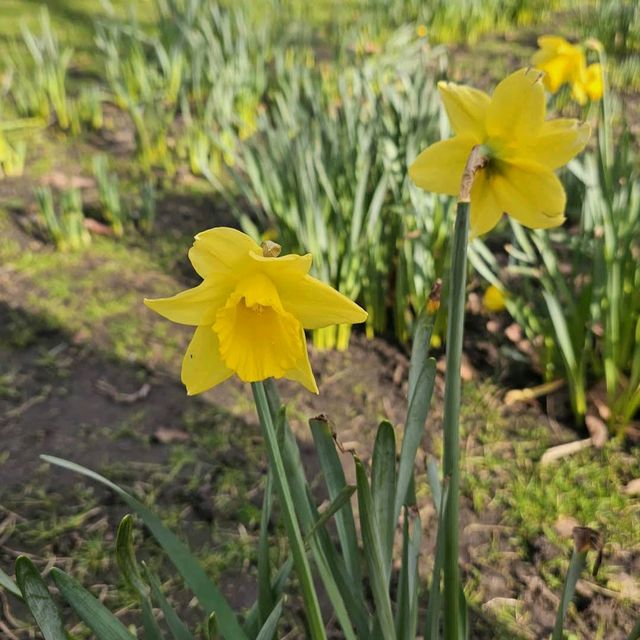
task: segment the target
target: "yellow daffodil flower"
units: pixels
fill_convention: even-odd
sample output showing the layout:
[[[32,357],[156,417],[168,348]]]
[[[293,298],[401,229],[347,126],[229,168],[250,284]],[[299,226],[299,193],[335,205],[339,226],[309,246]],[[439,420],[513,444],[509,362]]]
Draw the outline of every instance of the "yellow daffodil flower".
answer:
[[[318,390],[308,359],[304,329],[315,329],[335,324],[364,322],[368,314],[357,305],[327,285],[308,275],[312,260],[311,254],[278,256],[281,248],[270,240],[260,246],[248,236],[235,229],[219,227],[198,234],[189,253],[191,264],[204,281],[199,285],[169,298],[144,299],[147,306],[172,321],[197,327],[182,362],[182,379],[189,395],[200,393],[222,382],[235,373],[245,382],[284,377],[298,382],[316,394]]]
[[[490,285],[486,290],[483,296],[482,303],[485,310],[492,312],[500,312],[506,308],[505,295],[499,288],[494,285]]]
[[[601,100],[603,93],[603,77],[602,68],[599,63],[595,63],[581,70],[579,77],[572,83],[572,96],[578,103],[582,105],[586,104],[588,100],[593,101]]]
[[[499,83],[491,97],[480,90],[441,81],[438,87],[454,133],[453,138],[435,143],[420,153],[409,169],[409,175],[416,185],[428,191],[452,195],[459,195],[462,174],[472,148],[479,145],[488,162],[476,175],[471,192],[470,221],[472,234],[476,236],[488,232],[497,224],[503,213],[509,214],[525,226],[532,228],[545,228],[557,226],[563,223],[566,197],[563,187],[554,171],[566,163],[584,148],[590,135],[590,127],[572,119],[545,120],[545,96],[540,73],[533,69],[520,69]]]
[[[580,77],[581,71],[586,65],[584,52],[581,47],[571,44],[565,39],[559,36],[545,35],[538,39],[539,50],[534,54],[532,61],[535,67],[545,72],[543,80],[545,86],[549,92],[555,93],[566,83],[572,84]]]
[[[585,54],[582,47],[570,43],[562,37],[556,36],[543,36],[538,39],[539,50],[534,54],[532,61],[535,66],[546,74],[543,79],[545,86],[551,93],[555,93],[565,84],[571,85],[572,96],[579,104],[584,105],[588,100],[595,101],[601,99],[603,92],[603,83],[602,68],[600,64],[592,64],[587,67]],[[597,40],[589,39],[586,44],[597,50],[603,47]]]

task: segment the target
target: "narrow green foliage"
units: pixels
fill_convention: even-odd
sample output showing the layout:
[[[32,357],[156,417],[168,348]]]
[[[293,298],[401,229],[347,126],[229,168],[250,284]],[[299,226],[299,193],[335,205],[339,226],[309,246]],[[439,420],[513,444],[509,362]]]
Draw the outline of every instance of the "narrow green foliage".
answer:
[[[326,638],[325,628],[321,616],[318,599],[312,579],[310,567],[305,552],[297,514],[294,504],[294,500],[286,473],[264,387],[260,381],[252,384],[256,405],[266,442],[270,465],[273,471],[275,483],[283,511],[283,517],[294,560],[294,564],[302,589],[311,637],[316,640]]]
[[[380,525],[377,519],[368,479],[362,462],[356,458],[355,462],[356,466],[357,492],[364,554],[368,569],[368,573],[375,605],[375,619],[384,640],[395,640],[396,635],[391,606],[388,584],[388,572],[384,556]]]
[[[26,556],[18,556],[15,567],[17,584],[24,600],[35,620],[45,640],[67,640],[68,637],[59,611],[51,596],[47,587],[38,570]]]
[[[157,541],[163,548],[178,571],[183,577],[199,601],[205,612],[216,611],[222,633],[241,640],[248,638],[240,626],[236,616],[216,585],[211,581],[198,561],[178,538],[164,526],[159,518],[132,496],[113,483],[96,473],[80,465],[52,456],[40,456],[45,461],[88,477],[104,485],[113,491],[142,519]]]
[[[576,549],[574,549],[568,571],[556,619],[552,636],[552,640],[563,640],[563,625],[567,610],[574,596],[577,582],[586,565],[586,552],[581,552]]]
[[[0,586],[13,595],[18,598],[22,599],[22,592],[11,577],[5,573],[1,568],[0,571]]]
[[[133,637],[122,623],[100,602],[78,583],[75,579],[55,567],[50,573],[62,596],[71,606],[80,618],[95,634],[98,640],[132,640]]]
[[[379,424],[373,451],[371,470],[371,491],[374,514],[379,530],[382,554],[387,582],[389,581],[396,521],[393,520],[393,513],[396,488],[396,452],[395,433],[392,425],[388,421],[384,421]]]
[[[313,418],[309,423],[330,499],[335,500],[340,493],[347,485],[342,464],[337,454],[336,448],[329,423],[321,418]],[[336,515],[336,527],[341,548],[350,580],[361,600],[365,600],[362,594],[362,582],[361,559],[358,547],[355,522],[351,505],[348,501]]]
[[[101,209],[104,217],[110,225],[116,237],[122,237],[124,233],[124,228],[127,216],[120,194],[118,176],[109,171],[109,163],[107,157],[103,155],[95,155],[92,160],[93,171],[98,187]]]

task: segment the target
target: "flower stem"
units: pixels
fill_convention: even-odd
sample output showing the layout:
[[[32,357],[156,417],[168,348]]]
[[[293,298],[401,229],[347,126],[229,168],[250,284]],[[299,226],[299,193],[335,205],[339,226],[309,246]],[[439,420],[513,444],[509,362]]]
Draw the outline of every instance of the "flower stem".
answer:
[[[284,464],[278,443],[275,427],[273,423],[263,382],[253,382],[252,387],[257,411],[262,428],[270,464],[281,505],[286,531],[294,562],[294,566],[302,589],[302,593],[309,626],[310,636],[313,640],[326,640],[325,626],[322,620],[318,598],[313,583],[311,572],[295,510],[293,498],[286,474]]]
[[[459,531],[459,424],[461,385],[460,372],[462,351],[466,280],[467,244],[469,225],[469,212],[470,206],[468,202],[458,202],[453,243],[451,271],[449,285],[449,301],[446,358],[446,372],[443,427],[444,431],[444,460],[443,471],[449,487],[448,500],[444,522],[445,538],[443,572],[444,576],[444,628],[446,640],[460,640],[460,604],[459,595],[460,587],[458,563]]]
[[[466,294],[467,249],[469,230],[471,192],[475,174],[489,162],[485,149],[480,144],[471,150],[462,177],[454,231],[449,286],[449,301],[446,352],[446,372],[443,425],[444,437],[444,454],[443,473],[449,488],[444,523],[445,540],[443,569],[444,587],[444,640],[460,640],[463,633],[463,616],[461,611],[460,584],[458,561],[459,549],[459,424],[461,389],[460,373],[464,330],[464,317]]]

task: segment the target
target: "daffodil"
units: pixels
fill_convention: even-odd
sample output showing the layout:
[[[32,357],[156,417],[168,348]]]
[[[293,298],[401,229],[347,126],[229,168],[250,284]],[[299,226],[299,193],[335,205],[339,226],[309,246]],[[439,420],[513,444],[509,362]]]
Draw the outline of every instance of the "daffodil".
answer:
[[[545,86],[551,93],[555,93],[565,84],[570,84],[572,96],[579,104],[584,105],[588,100],[595,101],[601,99],[603,92],[603,81],[602,68],[600,64],[592,64],[587,67],[585,54],[582,47],[570,43],[562,37],[546,35],[538,39],[539,50],[534,54],[532,61],[535,66],[546,74],[543,79]],[[597,50],[602,50],[602,46],[597,40],[589,39],[586,44]]]
[[[572,95],[577,102],[582,105],[586,104],[588,100],[593,101],[601,100],[603,93],[603,79],[602,66],[598,63],[594,63],[582,69],[579,76],[572,84]]]
[[[529,228],[545,228],[557,226],[563,223],[566,197],[563,187],[554,171],[566,163],[584,148],[590,135],[590,127],[572,119],[545,120],[545,96],[540,73],[533,69],[520,69],[499,83],[491,96],[479,90],[441,81],[438,87],[454,133],[454,137],[431,145],[419,155],[409,169],[409,175],[417,186],[429,191],[452,195],[459,195],[463,171],[472,148],[479,146],[485,159],[484,166],[476,175],[471,192],[470,221],[472,234],[477,236],[491,230],[505,212]]]
[[[580,76],[582,69],[586,66],[584,53],[581,47],[572,44],[560,36],[546,35],[538,39],[539,50],[534,54],[532,61],[534,65],[545,73],[543,80],[545,87],[552,93],[556,93],[563,84],[573,84]]]
[[[271,377],[293,379],[314,393],[319,392],[308,359],[304,329],[315,329],[335,324],[363,322],[368,315],[359,306],[327,285],[308,275],[312,260],[311,254],[279,256],[280,247],[269,240],[260,246],[248,236],[234,229],[219,227],[198,234],[189,253],[190,262],[203,280],[199,285],[169,298],[144,299],[147,306],[172,321],[197,327],[182,362],[182,379],[189,395],[200,393],[222,382],[235,373],[244,381],[255,382]]]

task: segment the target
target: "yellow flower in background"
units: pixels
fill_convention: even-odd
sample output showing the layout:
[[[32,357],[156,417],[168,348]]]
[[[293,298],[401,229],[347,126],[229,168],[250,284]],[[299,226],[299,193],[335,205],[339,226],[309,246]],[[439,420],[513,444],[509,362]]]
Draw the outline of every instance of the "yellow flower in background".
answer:
[[[547,35],[538,38],[538,44],[540,48],[534,55],[532,59],[534,66],[546,73],[543,80],[545,86],[551,93],[555,93],[566,83],[572,84],[580,75],[582,70],[586,65],[584,53],[581,47],[572,44],[560,36]]]
[[[572,85],[572,95],[579,104],[584,105],[588,100],[593,101],[601,100],[603,93],[603,76],[602,67],[599,63],[595,63],[581,70],[580,76],[576,79]]]
[[[367,317],[366,311],[327,285],[308,275],[312,260],[311,254],[278,257],[280,247],[272,242],[264,242],[262,248],[245,234],[235,229],[219,227],[198,234],[189,253],[191,264],[204,281],[199,285],[169,298],[144,299],[147,306],[172,321],[197,327],[183,360],[182,379],[189,395],[200,393],[222,382],[235,373],[245,382],[284,377],[300,383],[312,392],[319,392],[308,359],[304,329],[315,329],[335,324],[364,322]]]
[[[498,312],[503,311],[506,307],[506,302],[505,295],[499,288],[494,285],[490,285],[485,292],[482,299],[482,303],[485,310],[492,312]]]
[[[556,36],[543,36],[538,39],[539,50],[534,54],[532,61],[535,66],[546,74],[543,79],[545,86],[551,93],[555,93],[565,84],[571,85],[572,96],[579,104],[584,105],[588,100],[597,101],[602,97],[603,89],[603,81],[602,68],[600,64],[592,64],[587,67],[585,54],[582,47],[570,43],[562,37]],[[588,39],[587,45],[600,51],[603,47],[596,39]]]
[[[505,212],[529,228],[545,228],[557,226],[563,223],[566,197],[563,187],[554,171],[565,164],[584,148],[590,135],[590,127],[573,119],[545,120],[545,95],[540,73],[533,69],[520,69],[499,83],[491,97],[482,91],[452,83],[440,82],[438,87],[454,133],[454,137],[431,145],[419,155],[409,169],[409,175],[416,185],[426,190],[455,196],[459,194],[462,174],[472,148],[480,144],[488,162],[476,175],[471,193],[470,217],[472,234],[477,236],[491,230]]]

